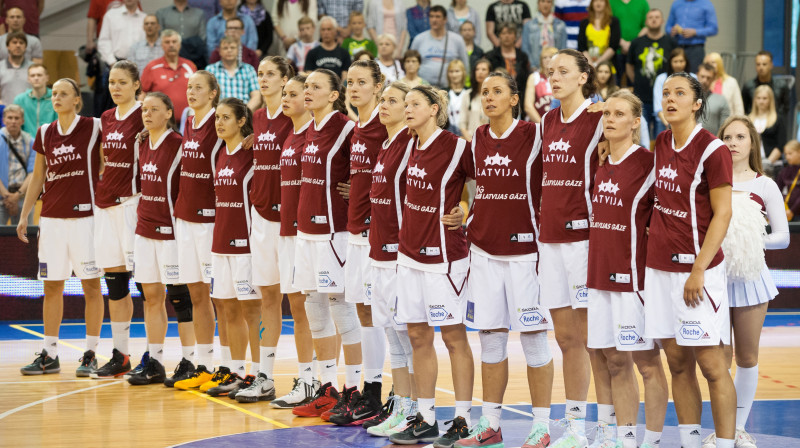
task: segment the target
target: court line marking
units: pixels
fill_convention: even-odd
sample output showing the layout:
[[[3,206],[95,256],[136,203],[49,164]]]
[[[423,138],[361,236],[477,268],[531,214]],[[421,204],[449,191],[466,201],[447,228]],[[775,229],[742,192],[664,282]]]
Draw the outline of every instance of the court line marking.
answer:
[[[16,324],[11,324],[9,327],[17,330],[23,332],[36,336],[44,340],[45,335],[41,333],[37,332]],[[58,343],[67,347],[72,348],[82,353],[85,351],[77,346],[59,339]],[[95,354],[96,357],[107,361],[111,358],[99,354]]]
[[[86,323],[78,322],[66,322],[59,325],[64,326],[84,326]],[[24,327],[43,327],[45,324],[33,323],[28,323],[26,324],[15,324]],[[130,325],[144,325],[144,321],[132,321]],[[110,321],[108,322],[104,321],[101,325],[106,326],[110,327]],[[282,319],[282,322],[293,322],[293,319]],[[171,320],[168,320],[168,324],[176,324],[179,322]],[[800,312],[796,313],[800,315]]]
[[[43,403],[79,393],[100,388],[107,387],[111,385],[117,384],[117,382],[110,382],[101,384],[85,388],[72,391],[47,398],[26,404],[2,413],[0,416],[0,420],[13,414],[26,409]]]
[[[190,390],[186,391],[194,395],[222,405],[238,411],[250,416],[264,421],[280,428],[291,428],[291,426],[286,425],[277,421],[251,411],[245,409],[227,402],[218,399],[194,390]]]
[[[113,381],[119,381],[115,378],[105,378],[103,379],[85,379],[63,380],[54,380],[32,381],[4,381],[0,382],[0,385],[9,385],[13,384],[30,385],[42,384],[65,383],[72,383],[76,382],[95,383]]]

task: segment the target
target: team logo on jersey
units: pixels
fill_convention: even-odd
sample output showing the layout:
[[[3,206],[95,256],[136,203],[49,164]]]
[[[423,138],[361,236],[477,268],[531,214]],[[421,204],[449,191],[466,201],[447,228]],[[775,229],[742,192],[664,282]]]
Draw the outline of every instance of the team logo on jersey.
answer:
[[[195,140],[190,140],[185,143],[184,143],[183,147],[186,149],[192,150],[196,150],[199,148],[199,144],[200,143]]]
[[[618,183],[612,183],[610,179],[605,182],[601,182],[598,186],[598,192],[605,192],[610,193],[616,195],[616,194],[619,190]]]
[[[602,182],[597,185],[597,193],[593,195],[592,202],[622,207],[623,205],[622,200],[615,195],[619,190],[618,183],[614,183],[609,180]]]
[[[311,143],[306,147],[304,152],[307,154],[316,154],[319,148],[318,147],[318,146],[313,143]]]
[[[427,173],[426,172],[424,168],[423,169],[419,169],[416,165],[409,165],[408,170],[408,176],[412,176],[417,177],[423,180]]]
[[[106,140],[109,141],[120,141],[125,137],[122,133],[115,131],[108,134],[107,133]]]
[[[660,168],[658,174],[658,178],[656,181],[656,187],[671,192],[682,193],[679,183],[674,182],[678,175],[677,171],[671,167],[671,163],[668,166]]]
[[[569,154],[569,150],[571,146],[568,141],[565,142],[562,138],[558,141],[551,142],[548,147],[549,151],[545,156],[543,160],[546,163],[577,163],[577,162],[574,156]]]
[[[477,168],[477,176],[487,177],[494,176],[519,176],[517,169],[507,168],[502,167],[508,167],[512,160],[506,156],[501,156],[498,151],[494,156],[487,156],[484,162],[485,168]]]
[[[374,174],[381,174],[383,171],[384,166],[381,162],[377,162],[373,171]]]
[[[62,144],[62,145],[58,147],[53,150],[53,154],[54,156],[58,156],[72,154],[75,148],[75,146],[71,145],[66,145]]]
[[[550,151],[562,151],[566,153],[570,149],[571,145],[570,146],[569,141],[563,141],[563,139],[558,140],[560,141],[555,142],[555,141],[550,143],[549,146]]]
[[[261,133],[258,137],[258,141],[261,142],[272,142],[276,139],[276,134],[268,131],[264,133]]]
[[[355,154],[363,154],[365,153],[367,148],[365,144],[364,144],[359,141],[359,142],[354,143],[351,148],[352,152]]]
[[[504,156],[500,156],[498,151],[495,156],[487,156],[483,163],[487,166],[508,166],[511,161],[510,157]]]
[[[157,166],[152,162],[148,162],[142,166],[142,172],[147,173],[156,173],[157,171]]]
[[[295,150],[291,147],[290,147],[282,151],[282,157],[291,157],[295,154]]]
[[[234,170],[228,167],[222,169],[218,172],[218,176],[221,177],[229,177],[233,175],[234,174]]]
[[[677,176],[677,171],[671,167],[671,164],[666,167],[662,167],[659,171],[659,177],[664,177],[670,180],[670,181],[674,180]]]

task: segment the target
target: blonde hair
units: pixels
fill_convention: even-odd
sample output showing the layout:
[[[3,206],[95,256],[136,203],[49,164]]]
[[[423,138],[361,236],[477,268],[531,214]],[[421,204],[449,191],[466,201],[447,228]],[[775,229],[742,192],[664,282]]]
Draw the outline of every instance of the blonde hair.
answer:
[[[720,79],[724,81],[730,76],[726,73],[723,60],[720,54],[716,52],[711,52],[706,55],[705,60],[709,60],[714,62],[716,66],[716,71],[715,75],[716,79]]]
[[[726,119],[719,130],[718,134],[718,138],[724,141],[723,137],[726,130],[729,126],[735,122],[741,122],[748,130],[750,137],[751,145],[750,154],[748,159],[750,168],[756,172],[763,175],[764,173],[762,166],[760,151],[761,143],[760,136],[753,123],[749,117],[742,115],[734,115]]]
[[[616,91],[607,98],[607,101],[613,98],[617,98],[626,101],[630,106],[633,117],[636,118],[642,116],[643,105],[641,100],[637,96],[627,89],[622,89]],[[640,129],[642,127],[636,127],[632,132],[632,139],[634,144],[639,144],[641,140]]]
[[[440,128],[444,129],[448,120],[448,96],[446,92],[430,85],[420,85],[410,89],[409,92],[416,91],[420,92],[427,100],[431,106],[436,105],[439,107],[436,115],[436,125]]]
[[[766,127],[769,128],[773,126],[777,120],[777,114],[773,89],[768,85],[762,84],[755,89],[753,96],[753,104],[751,112],[748,116],[750,120],[755,121],[760,116],[766,115],[767,121]],[[769,104],[766,111],[760,110],[757,111],[757,103],[755,102],[755,98],[762,93],[766,93],[769,101]]]
[[[467,74],[465,66],[462,61],[458,59],[455,59],[449,63],[447,68],[448,76],[448,87],[452,89],[454,87],[449,83],[451,82],[449,76],[449,71],[454,68],[458,68],[462,71],[461,85],[458,87],[464,88]]]

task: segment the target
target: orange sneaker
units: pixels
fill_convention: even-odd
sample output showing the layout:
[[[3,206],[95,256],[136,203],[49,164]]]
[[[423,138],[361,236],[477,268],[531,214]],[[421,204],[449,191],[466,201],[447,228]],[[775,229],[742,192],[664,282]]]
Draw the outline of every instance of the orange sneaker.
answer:
[[[330,383],[326,383],[319,388],[316,395],[312,401],[304,405],[298,406],[292,409],[293,414],[302,417],[319,417],[325,412],[333,408],[337,403],[339,401],[340,395],[336,389]]]

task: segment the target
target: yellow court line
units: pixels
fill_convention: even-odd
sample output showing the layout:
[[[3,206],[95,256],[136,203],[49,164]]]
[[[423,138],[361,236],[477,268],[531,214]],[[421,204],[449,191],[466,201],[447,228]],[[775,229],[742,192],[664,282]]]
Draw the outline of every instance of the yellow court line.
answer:
[[[264,421],[280,428],[290,428],[290,426],[284,424],[259,414],[253,412],[232,404],[200,392],[192,390],[189,390],[188,392],[195,395],[238,411],[250,416]]]
[[[8,327],[45,339],[45,335],[41,333],[31,330],[20,325],[13,324]],[[59,343],[67,347],[72,348],[82,353],[85,351],[77,346],[62,340],[58,340],[58,344]],[[107,361],[111,359],[99,354],[95,354],[96,357]]]

